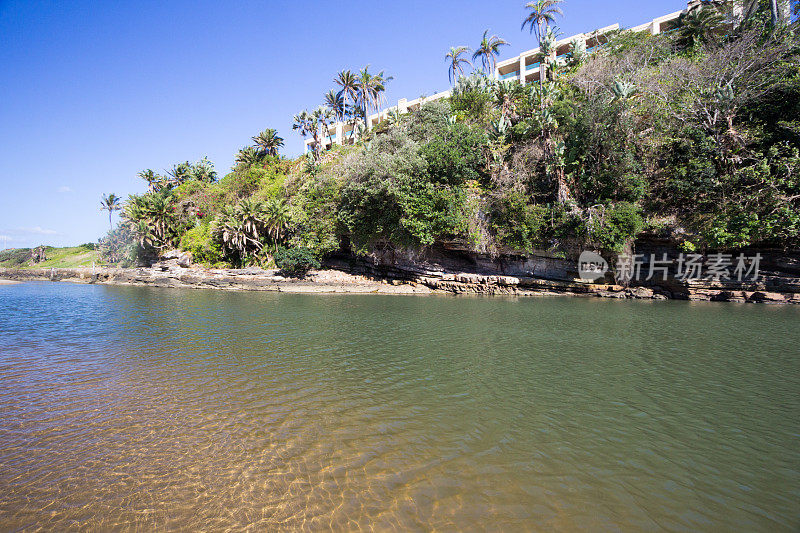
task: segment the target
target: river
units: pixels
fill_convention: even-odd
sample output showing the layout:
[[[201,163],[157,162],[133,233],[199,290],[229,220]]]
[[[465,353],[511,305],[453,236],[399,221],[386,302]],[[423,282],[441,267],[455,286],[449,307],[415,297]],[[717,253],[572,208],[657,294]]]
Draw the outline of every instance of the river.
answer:
[[[542,530],[796,531],[800,525],[800,308],[736,304],[624,301],[559,297],[532,298],[281,294],[80,285],[40,282],[0,286],[0,529],[181,530],[263,529]]]

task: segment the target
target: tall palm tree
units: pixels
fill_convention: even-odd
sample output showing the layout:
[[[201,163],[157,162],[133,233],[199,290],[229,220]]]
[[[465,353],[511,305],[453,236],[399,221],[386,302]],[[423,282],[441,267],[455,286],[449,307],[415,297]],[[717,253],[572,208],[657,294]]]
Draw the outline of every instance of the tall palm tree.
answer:
[[[348,118],[353,118],[353,111],[356,105],[358,92],[358,85],[356,76],[349,70],[344,70],[338,73],[337,77],[333,80],[340,88],[338,92],[344,99],[344,103]],[[352,136],[355,132],[355,127],[350,131]]]
[[[385,99],[384,93],[386,84],[394,78],[390,76],[386,77],[383,71],[373,74],[369,72],[369,64],[359,72],[356,78],[356,86],[357,90],[356,103],[361,110],[366,126],[367,131],[371,128],[368,117],[370,109],[378,110]]]
[[[499,56],[500,52],[499,50],[500,46],[509,45],[509,43],[495,35],[488,37],[488,28],[484,33],[479,47],[475,51],[472,56],[473,61],[479,58],[483,68],[487,75],[491,75],[494,70],[496,63],[495,56]]]
[[[325,105],[333,114],[337,121],[343,122],[347,114],[347,105],[344,97],[341,91],[337,92],[336,90],[331,90],[324,96]]]
[[[122,207],[119,205],[121,198],[112,193],[108,195],[103,195],[101,199],[101,211],[105,210],[108,211],[109,217],[109,221],[110,229],[114,230],[113,229],[112,220],[112,215],[114,211],[119,211]]]
[[[563,12],[559,6],[564,0],[536,0],[527,3],[525,7],[530,11],[522,24],[522,30],[526,25],[530,26],[530,32],[536,35],[539,42],[545,37],[547,28],[550,24],[555,22],[556,15],[563,16]]]
[[[459,75],[463,76],[464,72],[462,64],[466,64],[471,65],[470,61],[460,56],[468,53],[471,50],[465,46],[458,46],[456,47],[451,47],[450,51],[445,56],[445,61],[449,62],[448,71],[448,78],[451,83],[458,79]]]
[[[317,125],[318,130],[321,129],[323,138],[327,138],[329,134],[329,124],[333,121],[335,116],[333,111],[323,106],[319,106],[312,112],[312,116]]]
[[[314,111],[310,113],[305,109],[293,117],[293,129],[298,130],[303,137],[311,136],[314,142],[313,147],[313,156],[318,161],[323,145],[322,131],[326,137],[330,121],[333,119],[333,113],[328,109],[322,106],[318,106]]]
[[[277,157],[279,148],[284,146],[284,139],[278,135],[276,129],[268,128],[251,138],[259,150],[264,154]]]
[[[136,176],[146,181],[148,185],[148,192],[154,192],[159,181],[160,177],[151,169],[148,169],[138,172]]]
[[[186,182],[192,178],[192,169],[191,164],[187,161],[174,165],[172,169],[167,172],[168,176],[167,183],[167,187],[174,187]]]

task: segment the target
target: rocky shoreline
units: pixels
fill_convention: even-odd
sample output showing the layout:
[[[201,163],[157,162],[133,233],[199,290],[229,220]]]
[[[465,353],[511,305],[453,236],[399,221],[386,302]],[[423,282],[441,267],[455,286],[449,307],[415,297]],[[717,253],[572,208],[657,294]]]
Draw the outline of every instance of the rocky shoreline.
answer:
[[[787,304],[800,304],[800,279],[783,280],[776,292],[774,280],[765,277],[762,282],[746,284],[702,280],[679,284],[673,280],[662,286],[626,286],[575,280],[555,280],[530,276],[488,275],[474,273],[422,270],[393,272],[390,277],[384,273],[369,272],[363,267],[312,271],[303,279],[284,277],[278,271],[258,268],[234,269],[211,269],[169,261],[142,268],[87,267],[83,268],[29,269],[0,269],[0,279],[10,281],[42,280],[97,284],[248,291],[270,291],[292,293],[429,294],[469,294],[517,296],[562,295],[624,299],[714,301]]]

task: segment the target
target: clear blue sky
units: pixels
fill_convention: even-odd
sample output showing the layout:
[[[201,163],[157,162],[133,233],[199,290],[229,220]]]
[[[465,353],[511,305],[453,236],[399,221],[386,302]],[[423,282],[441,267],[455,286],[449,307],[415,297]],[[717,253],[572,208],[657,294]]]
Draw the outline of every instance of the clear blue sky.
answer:
[[[222,176],[231,168],[235,152],[250,141],[250,137],[266,127],[275,127],[286,140],[286,155],[301,153],[303,140],[291,129],[291,118],[298,110],[318,106],[338,70],[369,65],[395,77],[386,90],[389,103],[449,88],[444,55],[451,45],[475,46],[485,28],[509,41],[501,60],[535,47],[533,37],[519,29],[525,12],[523,0],[367,2],[271,1],[68,1],[0,0],[0,246],[71,245],[94,241],[108,229],[107,216],[99,211],[100,194],[113,192],[121,196],[144,191],[144,184],[134,176],[145,167],[161,171],[182,160],[195,161],[207,154]],[[627,28],[685,7],[685,0],[566,0],[559,25],[566,36],[619,22]]]

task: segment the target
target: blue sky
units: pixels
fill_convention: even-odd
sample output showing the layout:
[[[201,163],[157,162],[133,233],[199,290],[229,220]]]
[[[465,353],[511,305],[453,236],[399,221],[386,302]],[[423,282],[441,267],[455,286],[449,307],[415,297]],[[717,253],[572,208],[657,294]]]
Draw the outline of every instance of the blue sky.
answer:
[[[485,28],[509,41],[501,60],[535,47],[534,38],[519,28],[525,13],[523,0],[367,2],[269,1],[71,1],[0,0],[0,246],[71,245],[94,241],[108,230],[108,217],[99,211],[99,197],[106,192],[124,196],[145,190],[135,173],[149,167],[161,172],[178,162],[209,156],[222,176],[230,169],[235,153],[263,128],[274,127],[286,140],[285,154],[292,156],[302,152],[302,138],[291,130],[291,117],[301,109],[319,105],[335,74],[343,68],[359,69],[367,64],[394,77],[386,92],[389,103],[449,88],[444,54],[454,45],[475,46]],[[627,28],[685,7],[685,0],[566,0],[559,26],[567,36],[618,22]]]

